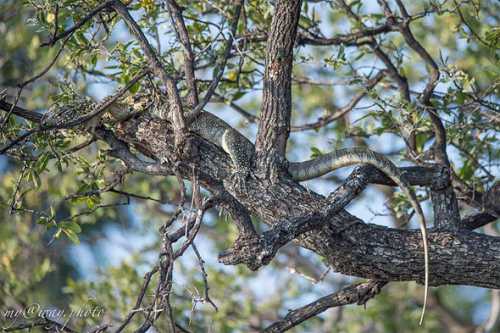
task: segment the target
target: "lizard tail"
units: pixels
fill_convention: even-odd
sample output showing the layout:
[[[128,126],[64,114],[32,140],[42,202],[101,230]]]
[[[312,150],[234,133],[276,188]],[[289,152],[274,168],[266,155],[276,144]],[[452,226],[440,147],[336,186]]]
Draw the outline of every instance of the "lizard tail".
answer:
[[[374,166],[383,172],[400,187],[403,192],[408,198],[418,217],[423,241],[424,257],[424,302],[420,320],[420,324],[422,324],[427,303],[429,276],[429,260],[426,224],[425,218],[421,207],[416,197],[414,192],[397,167],[388,159],[383,155],[364,148],[349,148],[336,150],[318,157],[318,158],[302,162],[290,162],[288,170],[293,179],[298,181],[302,181],[319,177],[336,169],[347,166],[358,164],[369,164]]]

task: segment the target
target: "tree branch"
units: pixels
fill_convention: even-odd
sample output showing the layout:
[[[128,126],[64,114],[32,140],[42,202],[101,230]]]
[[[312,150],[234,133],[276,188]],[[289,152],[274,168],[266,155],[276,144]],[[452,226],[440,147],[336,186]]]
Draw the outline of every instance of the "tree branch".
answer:
[[[461,225],[463,225],[466,229],[471,230],[477,229],[497,220],[498,220],[498,217],[488,213],[477,213],[479,214],[474,214],[466,217],[461,221]]]
[[[370,299],[377,295],[388,282],[383,281],[369,281],[369,282],[353,284],[344,288],[339,291],[323,297],[313,302],[299,308],[292,310],[290,310],[284,318],[274,323],[263,330],[266,333],[283,332],[292,328],[298,325],[304,321],[323,312],[329,308],[342,306],[350,304],[364,305]]]
[[[421,101],[428,113],[432,123],[435,136],[435,140],[433,148],[436,163],[437,163],[449,168],[450,164],[446,150],[447,144],[446,131],[436,109],[433,106],[430,100],[440,77],[439,68],[431,56],[423,46],[415,38],[410,28],[410,16],[401,0],[395,0],[404,19],[398,25],[400,31],[409,47],[415,51],[419,56],[429,67],[430,75],[421,97]],[[431,195],[431,199],[433,206],[436,226],[445,227],[457,228],[462,227],[460,217],[457,198],[450,184],[447,188],[438,190],[432,190]],[[390,20],[395,20],[387,4],[386,14]]]
[[[350,275],[381,280],[412,280],[423,281],[423,263],[421,238],[418,230],[398,230],[364,223],[343,209],[325,219],[317,218],[328,204],[326,199],[292,181],[283,179],[271,186],[266,182],[252,178],[246,184],[247,190],[245,195],[236,198],[249,212],[272,226],[284,221],[303,218],[303,225],[315,225],[316,229],[301,235],[296,240],[300,245],[312,250],[325,258],[330,265],[339,272]],[[431,229],[429,233],[430,257],[430,285],[451,284],[460,284],[499,288],[500,274],[500,238],[464,231],[443,231]],[[162,121],[153,119],[147,114],[143,114],[124,123],[122,128],[116,133],[120,139],[131,144],[147,155],[172,154],[174,147],[167,145],[160,146],[160,142],[171,142],[168,132],[168,127],[159,127]],[[192,167],[199,171],[200,184],[212,191],[220,190],[222,181],[231,177],[230,158],[218,148],[199,138],[194,138],[194,144],[198,147],[200,159],[192,160],[190,167],[177,166],[181,177],[190,179]],[[171,174],[172,165],[167,160],[165,164],[143,162],[130,155],[126,144],[111,136],[109,132],[104,132],[103,139],[112,145],[114,156],[124,159],[135,170],[151,174]],[[415,168],[407,170],[417,178],[418,170],[429,170]],[[259,253],[250,251],[249,256]]]
[[[358,46],[368,44],[370,40],[365,37],[371,37],[390,32],[395,30],[393,26],[387,23],[374,27],[368,27],[346,34],[341,34],[327,38],[318,36],[308,31],[299,31],[297,39],[299,44],[304,44],[322,46],[338,45],[351,46]]]
[[[189,89],[188,101],[191,107],[198,105],[198,92],[196,84],[196,78],[194,68],[194,64],[195,58],[192,49],[188,32],[183,18],[181,9],[175,0],[166,0],[167,5],[173,25],[174,25],[177,36],[184,49],[184,68],[187,85]]]
[[[364,223],[343,209],[325,219],[320,218],[321,213],[328,204],[326,199],[302,187],[294,182],[283,179],[271,186],[267,182],[256,179],[249,179],[246,184],[247,190],[245,194],[236,198],[250,212],[266,223],[278,226],[281,222],[303,219],[296,229],[300,235],[300,224],[305,228],[312,225],[314,230],[301,235],[296,241],[302,246],[314,251],[325,258],[333,268],[340,272],[351,275],[382,280],[412,280],[423,281],[423,262],[421,237],[418,230],[398,230]],[[500,255],[500,239],[470,232],[460,231],[442,231],[431,229],[429,234],[430,254],[430,281],[431,285],[450,284],[462,284],[500,288],[500,264],[497,259]],[[213,190],[221,187],[221,181],[231,178],[230,160],[220,149],[201,139],[195,138],[194,144],[198,147],[200,159],[191,161],[196,169],[200,171],[200,183],[207,188]],[[156,152],[154,140],[169,141],[168,137],[160,136],[156,130],[154,137],[140,130],[144,125],[155,129],[155,122],[146,114],[128,121],[129,129],[119,134],[128,142],[132,142],[153,154],[162,153],[166,149],[173,149],[165,146]],[[255,247],[249,246],[248,257],[255,256],[262,244],[254,242]],[[179,168],[182,177],[191,178],[191,167]],[[408,171],[416,173],[419,169],[415,168]]]
[[[41,47],[48,46],[52,46],[55,42],[72,34],[72,33],[80,28],[95,16],[105,9],[111,6],[115,0],[108,0],[103,3],[92,10],[86,15],[77,23],[70,28],[58,34],[53,36],[48,42],[45,42],[40,45]],[[57,25],[56,28],[57,30]]]
[[[182,109],[182,105],[176,84],[171,76],[167,72],[155,52],[137,23],[130,14],[126,6],[119,0],[114,0],[111,4],[114,10],[122,17],[132,34],[140,44],[148,61],[154,73],[159,76],[166,89],[166,96],[169,103],[169,112],[175,134],[175,143],[176,149],[180,149],[183,144],[187,130],[186,123]]]
[[[356,106],[367,94],[373,87],[383,79],[385,75],[385,71],[380,71],[371,79],[367,80],[364,90],[355,95],[349,103],[343,107],[336,110],[329,115],[325,117],[321,117],[315,122],[297,126],[291,126],[291,132],[295,132],[308,130],[321,128],[330,123],[342,117],[349,112],[353,110]]]
[[[290,220],[281,221],[274,224],[269,230],[265,232],[258,238],[246,239],[242,239],[236,242],[232,248],[219,255],[219,261],[227,265],[232,265],[244,263],[251,269],[255,270],[264,265],[268,264],[274,257],[279,249],[291,241],[306,233],[318,228],[324,223],[328,223],[329,219],[348,205],[368,184],[370,171],[373,169],[369,166],[363,166],[355,169],[342,185],[329,195],[323,208],[318,212]],[[350,223],[346,225],[339,225],[337,232],[349,227]]]
[[[234,13],[232,17],[231,25],[229,36],[226,41],[223,52],[221,56],[217,61],[215,68],[213,70],[214,75],[205,95],[203,99],[194,109],[188,116],[188,124],[192,122],[199,114],[210,100],[214,93],[224,73],[225,68],[227,61],[231,55],[232,44],[236,34],[237,28],[242,6],[244,1],[242,0],[235,0]]]

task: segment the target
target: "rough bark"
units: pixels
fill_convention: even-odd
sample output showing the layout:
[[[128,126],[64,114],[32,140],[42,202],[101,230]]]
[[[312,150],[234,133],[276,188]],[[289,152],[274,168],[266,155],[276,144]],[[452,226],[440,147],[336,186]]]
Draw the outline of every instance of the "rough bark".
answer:
[[[291,80],[293,61],[293,49],[302,1],[298,0],[281,0],[276,3],[275,10],[267,43],[266,58],[266,67],[264,81],[263,101],[261,109],[261,114],[256,144],[257,162],[257,167],[267,173],[280,166],[280,162],[285,160],[286,145],[290,130],[291,98]]]

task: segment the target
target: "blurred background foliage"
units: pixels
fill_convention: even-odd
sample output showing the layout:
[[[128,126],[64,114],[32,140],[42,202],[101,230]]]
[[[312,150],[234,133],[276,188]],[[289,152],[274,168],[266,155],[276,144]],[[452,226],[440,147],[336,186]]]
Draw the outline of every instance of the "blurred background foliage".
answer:
[[[106,154],[108,147],[89,136],[70,130],[35,136],[30,145],[0,157],[0,310],[22,308],[35,302],[45,308],[103,307],[103,316],[72,319],[72,328],[82,331],[103,323],[119,324],[132,308],[142,286],[144,274],[154,266],[160,246],[158,228],[173,215],[180,192],[176,180],[130,173],[115,191],[95,193],[112,182],[121,164]],[[438,62],[443,76],[435,99],[449,135],[449,151],[457,176],[465,185],[486,191],[498,175],[498,118],[491,118],[491,111],[471,106],[478,95],[498,106],[500,9],[498,1],[406,1],[410,13],[426,13],[411,25],[415,36]],[[274,262],[255,273],[243,267],[226,267],[217,263],[217,253],[229,247],[237,232],[223,212],[212,211],[206,218],[196,243],[205,262],[211,297],[218,309],[203,301],[204,285],[199,263],[191,249],[175,265],[172,303],[177,321],[193,332],[245,332],[261,329],[292,309],[336,290],[356,279],[331,272],[317,255],[291,245],[284,248]],[[421,287],[413,283],[392,283],[364,309],[356,306],[332,309],[291,330],[303,332],[479,332],[489,315],[492,294],[484,289],[453,286],[435,288],[423,327],[418,327]],[[98,100],[129,80],[145,62],[141,51],[116,16],[108,11],[86,24],[67,40],[53,67],[42,78],[23,88],[18,105],[43,112],[65,94],[65,87]],[[103,1],[51,0],[2,0],[0,6],[0,87],[16,97],[18,85],[41,72],[53,61],[64,42],[49,47],[40,45],[53,35],[55,23],[67,29]],[[292,133],[288,154],[292,160],[304,159],[337,146],[367,145],[404,163],[404,145],[398,129],[406,111],[413,119],[419,147],[429,145],[431,128],[428,118],[402,106],[396,89],[384,80],[352,112],[320,130]],[[382,68],[368,47],[318,47],[298,45],[295,55],[293,95],[293,125],[308,123],[348,103],[362,89],[367,77]],[[220,103],[210,103],[208,109],[221,115],[251,138],[257,129],[228,106],[233,102],[256,116],[259,107],[266,45],[237,39],[240,54],[231,58],[217,92]],[[200,91],[205,91],[215,61],[224,41],[218,29],[226,30],[223,14],[231,6],[224,1],[180,1],[199,65]],[[182,53],[161,0],[128,1],[130,8],[170,71],[178,71]],[[393,189],[373,186],[348,210],[370,222],[401,227],[409,218],[407,201]],[[304,1],[300,29],[324,32],[327,36],[346,33],[357,26],[329,1]],[[397,33],[376,37],[416,90],[422,89],[427,77],[426,67]],[[237,33],[251,32],[258,36],[266,32],[272,19],[272,1],[248,1]],[[368,26],[381,24],[385,19],[375,2],[353,1],[354,8]],[[344,169],[323,179],[307,182],[307,186],[324,194],[348,173]],[[0,135],[3,142],[32,125],[13,116]],[[152,331],[164,332],[162,320]],[[140,325],[143,318],[136,315],[134,325]],[[463,206],[462,211],[474,211],[472,207]],[[498,232],[498,223],[489,231]],[[426,192],[418,194],[426,201]]]

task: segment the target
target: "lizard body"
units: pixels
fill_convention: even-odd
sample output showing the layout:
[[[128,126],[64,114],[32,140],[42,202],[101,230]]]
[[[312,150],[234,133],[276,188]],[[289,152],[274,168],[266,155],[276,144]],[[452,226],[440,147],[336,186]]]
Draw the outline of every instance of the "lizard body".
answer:
[[[194,132],[210,142],[222,148],[231,158],[235,171],[240,173],[245,176],[250,172],[251,166],[254,156],[254,145],[244,136],[234,129],[224,121],[211,113],[203,112],[191,123],[190,129]]]

